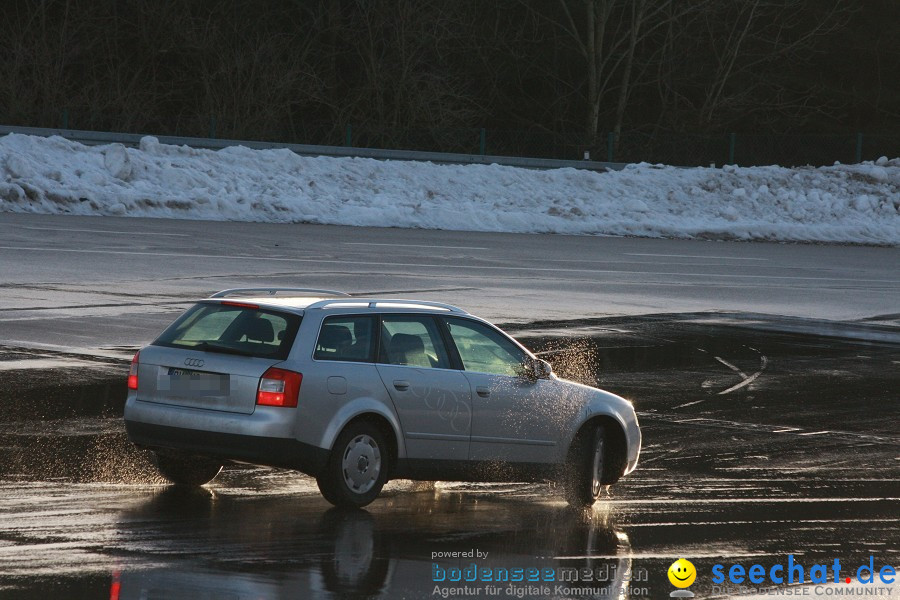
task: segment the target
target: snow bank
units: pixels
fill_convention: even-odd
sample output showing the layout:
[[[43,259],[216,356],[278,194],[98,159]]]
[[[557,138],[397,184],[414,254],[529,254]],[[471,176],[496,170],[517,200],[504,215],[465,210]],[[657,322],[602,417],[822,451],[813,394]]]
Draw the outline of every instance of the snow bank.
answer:
[[[237,146],[215,151],[160,144],[154,137],[144,137],[138,149],[114,145],[90,147],[58,137],[47,138],[11,134],[0,138],[0,211],[162,217],[194,219],[313,223],[490,231],[832,242],[900,245],[900,158],[856,165],[792,169],[777,167],[684,169],[643,164],[631,166],[620,172],[598,173],[572,169],[542,171],[491,165],[448,165],[352,158],[302,157],[287,150],[253,150]]]

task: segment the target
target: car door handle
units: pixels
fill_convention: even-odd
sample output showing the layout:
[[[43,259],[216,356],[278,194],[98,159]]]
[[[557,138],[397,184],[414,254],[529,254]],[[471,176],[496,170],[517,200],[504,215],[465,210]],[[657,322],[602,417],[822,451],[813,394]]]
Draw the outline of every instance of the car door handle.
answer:
[[[399,391],[404,391],[408,390],[409,386],[409,382],[404,380],[394,380],[393,383],[394,387]]]
[[[491,393],[490,389],[488,387],[480,386],[476,388],[476,392],[478,396],[483,397],[489,397]]]

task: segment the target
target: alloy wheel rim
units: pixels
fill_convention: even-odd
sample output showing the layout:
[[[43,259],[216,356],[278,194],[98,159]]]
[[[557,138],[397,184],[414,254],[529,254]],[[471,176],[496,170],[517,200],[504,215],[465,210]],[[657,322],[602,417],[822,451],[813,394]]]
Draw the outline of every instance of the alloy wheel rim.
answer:
[[[592,463],[592,479],[591,492],[594,499],[598,498],[601,492],[602,486],[603,452],[604,443],[602,437],[599,437],[595,444]]]
[[[345,483],[350,490],[357,494],[365,494],[373,488],[381,473],[381,453],[377,443],[372,437],[366,434],[362,434],[353,438],[347,445],[343,454],[342,463],[342,472]]]

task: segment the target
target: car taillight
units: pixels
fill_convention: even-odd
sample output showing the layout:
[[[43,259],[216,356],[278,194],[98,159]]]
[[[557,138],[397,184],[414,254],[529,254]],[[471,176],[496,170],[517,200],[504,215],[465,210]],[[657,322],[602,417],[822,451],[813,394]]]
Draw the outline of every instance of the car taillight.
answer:
[[[257,396],[257,405],[288,407],[297,407],[300,387],[302,380],[302,374],[272,367],[268,369],[260,379]]]
[[[131,365],[130,370],[128,375],[127,386],[129,390],[138,390],[138,378],[139,356],[139,350],[134,356]]]
[[[111,585],[110,590],[110,600],[119,600],[120,598],[121,589],[120,572],[117,571],[113,573]]]

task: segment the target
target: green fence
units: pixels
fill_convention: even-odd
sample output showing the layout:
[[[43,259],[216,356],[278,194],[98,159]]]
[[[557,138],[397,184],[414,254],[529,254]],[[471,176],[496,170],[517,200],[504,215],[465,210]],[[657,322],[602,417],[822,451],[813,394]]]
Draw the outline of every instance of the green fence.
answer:
[[[862,133],[842,134],[754,134],[728,131],[718,135],[665,132],[651,133],[627,131],[615,136],[611,133],[603,133],[593,139],[584,134],[484,128],[409,128],[377,126],[365,123],[328,123],[312,121],[291,122],[278,125],[242,123],[224,116],[182,116],[173,123],[156,123],[140,130],[127,126],[134,120],[125,115],[113,115],[90,110],[64,109],[49,123],[16,123],[20,125],[163,135],[239,139],[270,142],[508,156],[579,160],[589,156],[590,160],[625,163],[649,162],[683,166],[702,166],[730,164],[745,166],[777,164],[787,166],[811,165],[815,166],[875,160],[882,156],[890,158],[900,157],[900,135]]]

